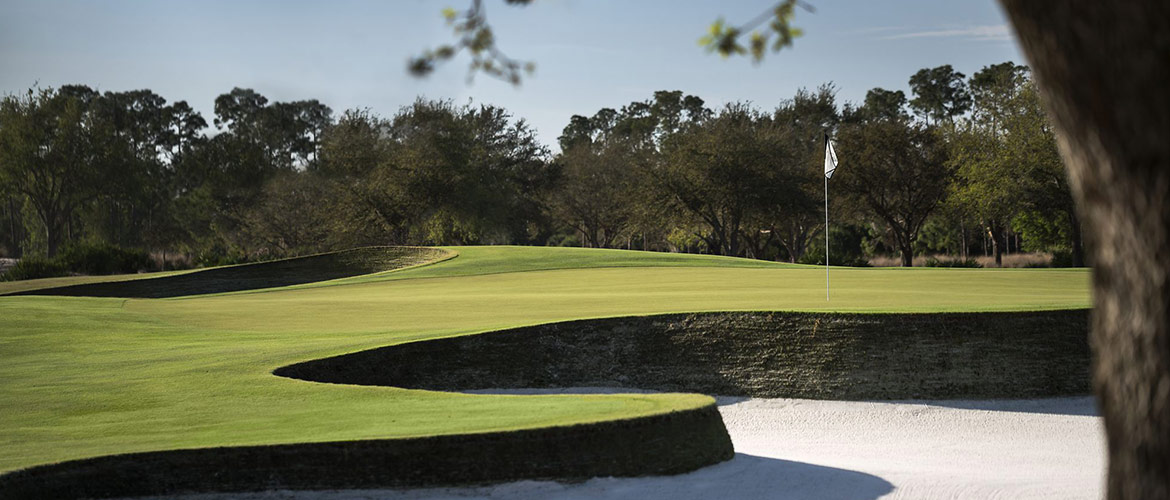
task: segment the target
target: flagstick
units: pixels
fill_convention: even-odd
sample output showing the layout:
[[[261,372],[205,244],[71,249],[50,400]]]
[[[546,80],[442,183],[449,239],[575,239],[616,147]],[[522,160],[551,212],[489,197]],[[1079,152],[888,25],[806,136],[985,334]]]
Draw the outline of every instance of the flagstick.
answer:
[[[828,176],[825,176],[825,215],[826,223],[824,228],[826,244],[825,252],[826,262],[826,302],[830,301],[829,272],[829,215],[828,208],[827,185]]]

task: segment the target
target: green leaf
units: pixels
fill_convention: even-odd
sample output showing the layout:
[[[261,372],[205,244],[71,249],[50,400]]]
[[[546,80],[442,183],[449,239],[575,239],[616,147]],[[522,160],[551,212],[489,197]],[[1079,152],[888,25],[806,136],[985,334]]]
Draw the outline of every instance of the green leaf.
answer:
[[[709,30],[709,34],[713,37],[718,37],[723,31],[724,21],[721,17],[714,22],[710,25]]]

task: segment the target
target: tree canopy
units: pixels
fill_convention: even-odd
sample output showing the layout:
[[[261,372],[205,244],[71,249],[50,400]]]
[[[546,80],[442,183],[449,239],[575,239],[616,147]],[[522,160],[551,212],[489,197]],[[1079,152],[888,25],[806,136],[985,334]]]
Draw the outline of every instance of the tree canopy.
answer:
[[[965,80],[947,66],[920,71],[909,79],[911,93],[874,87],[861,104],[838,104],[834,85],[803,89],[769,109],[742,102],[712,108],[700,97],[677,90],[659,90],[642,100],[613,104],[567,120],[555,154],[539,142],[529,124],[500,107],[420,99],[386,118],[359,108],[336,114],[320,100],[274,102],[252,89],[234,88],[216,98],[211,124],[184,101],[172,102],[148,90],[100,93],[81,84],[5,97],[0,112],[0,240],[6,255],[54,255],[62,245],[103,243],[183,257],[189,264],[229,262],[377,244],[507,244],[574,245],[710,253],[795,262],[824,262],[816,248],[824,233],[822,161],[826,133],[837,141],[843,164],[830,186],[838,264],[865,264],[868,258],[892,253],[911,266],[918,253],[1001,254],[1013,250],[1068,252],[1082,263],[1079,225],[1050,130],[1026,68],[1006,63],[987,67]],[[939,96],[936,80],[951,89],[970,89],[970,110]]]

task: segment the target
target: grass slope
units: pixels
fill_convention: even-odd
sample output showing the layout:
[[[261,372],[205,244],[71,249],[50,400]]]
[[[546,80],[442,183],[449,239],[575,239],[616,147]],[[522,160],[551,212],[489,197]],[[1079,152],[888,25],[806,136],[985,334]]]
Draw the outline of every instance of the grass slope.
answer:
[[[285,366],[274,374],[309,381],[448,391],[574,387],[611,387],[752,397],[862,400],[1039,398],[1087,394],[1089,386],[1088,310],[903,314],[768,312],[691,313],[578,320],[397,345]]]
[[[87,277],[83,282],[71,283],[67,280],[58,280],[58,284],[21,290],[12,293],[16,295],[41,295],[94,297],[163,298],[224,293],[291,286],[301,284],[327,282],[335,279],[393,271],[440,261],[455,256],[454,252],[439,249],[419,247],[367,247],[336,252],[170,274],[158,273],[138,279],[118,279],[94,280]]]
[[[324,385],[272,376],[271,370],[289,364],[397,343],[571,319],[657,313],[726,310],[880,311],[894,312],[1088,308],[1089,273],[1085,270],[837,269],[833,273],[834,302],[823,301],[824,269],[724,258],[634,252],[512,247],[467,247],[453,260],[416,268],[272,290],[168,299],[144,299],[0,296],[0,431],[0,471],[69,459],[148,450],[420,436],[542,427],[654,414],[709,404],[707,396],[677,394],[635,395],[485,396],[372,387]]]
[[[11,294],[41,289],[97,283],[104,283],[164,277],[200,271],[197,269],[155,272],[145,273],[106,275],[57,277],[10,281],[0,281],[0,295]]]

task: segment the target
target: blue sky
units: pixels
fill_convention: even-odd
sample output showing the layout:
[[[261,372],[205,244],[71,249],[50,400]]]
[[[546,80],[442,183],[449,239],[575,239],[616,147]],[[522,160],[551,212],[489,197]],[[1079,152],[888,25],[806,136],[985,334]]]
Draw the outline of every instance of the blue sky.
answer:
[[[765,10],[773,1],[589,0],[537,0],[528,7],[508,7],[500,0],[485,0],[501,48],[514,58],[536,62],[536,74],[517,87],[480,75],[468,84],[466,59],[456,59],[425,79],[415,79],[404,71],[407,57],[452,39],[439,13],[445,7],[466,8],[468,0],[325,1],[115,0],[96,1],[0,0],[0,93],[15,93],[36,85],[88,84],[104,91],[149,88],[172,101],[186,100],[211,122],[213,99],[236,86],[253,88],[272,100],[320,99],[336,111],[363,106],[387,117],[419,96],[496,104],[529,121],[550,147],[570,117],[649,98],[655,90],[676,89],[702,97],[712,107],[731,101],[749,101],[768,110],[800,89],[832,81],[839,89],[839,101],[859,101],[872,86],[908,91],[908,77],[920,68],[948,64],[969,75],[986,65],[1007,61],[1024,62],[1000,8],[991,0],[809,0],[817,12],[799,12],[795,24],[806,31],[793,48],[770,54],[759,66],[744,58],[724,60],[701,49],[695,42],[718,16],[738,25]]]

